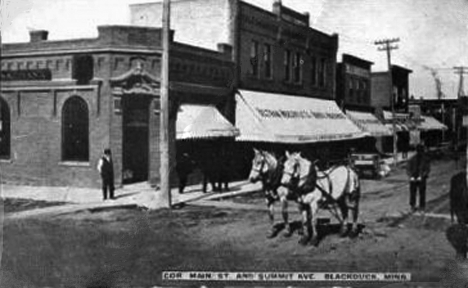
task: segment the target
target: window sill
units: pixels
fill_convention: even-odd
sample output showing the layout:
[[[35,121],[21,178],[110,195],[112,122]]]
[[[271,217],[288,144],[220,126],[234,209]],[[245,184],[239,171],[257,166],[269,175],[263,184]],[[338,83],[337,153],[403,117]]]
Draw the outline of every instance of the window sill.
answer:
[[[4,158],[0,158],[0,163],[9,163],[7,164],[13,163],[13,160],[11,159]]]
[[[74,167],[89,167],[91,166],[89,162],[69,161],[61,161],[60,163],[59,161],[59,166]]]

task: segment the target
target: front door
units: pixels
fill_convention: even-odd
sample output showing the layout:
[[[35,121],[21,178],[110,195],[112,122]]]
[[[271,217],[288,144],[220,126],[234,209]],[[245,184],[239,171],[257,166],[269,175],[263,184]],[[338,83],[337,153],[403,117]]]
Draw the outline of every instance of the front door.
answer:
[[[127,184],[132,183],[146,181],[148,180],[149,160],[149,108],[150,100],[148,97],[131,95],[133,96],[123,97],[123,164],[123,183]]]

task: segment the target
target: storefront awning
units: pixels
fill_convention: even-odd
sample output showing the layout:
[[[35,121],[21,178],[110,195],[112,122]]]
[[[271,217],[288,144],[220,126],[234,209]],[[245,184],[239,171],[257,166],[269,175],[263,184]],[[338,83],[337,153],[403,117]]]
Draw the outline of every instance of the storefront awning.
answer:
[[[302,143],[309,143],[359,138],[368,135],[360,130],[339,108],[334,101],[278,94],[240,90],[236,97],[236,126],[240,131],[240,135],[236,140],[243,141],[285,143],[297,144]]]
[[[347,110],[346,114],[359,128],[365,132],[367,132],[374,137],[389,136],[393,133],[390,130],[372,114],[367,112],[362,112]]]
[[[395,121],[396,131],[398,132],[414,130],[416,129],[416,122],[411,119],[410,120],[410,115],[405,113],[395,113]],[[391,130],[389,131],[393,131],[393,117],[392,113],[388,111],[384,111],[383,113],[385,126]]]
[[[239,135],[239,130],[232,125],[213,105],[182,104],[179,109],[177,117],[176,128],[176,140],[191,139],[209,138],[230,137],[235,137]]]
[[[448,127],[437,120],[433,117],[429,116],[425,116],[421,115],[422,121],[418,122],[417,127],[417,129],[422,131],[437,130],[446,130],[449,128]]]

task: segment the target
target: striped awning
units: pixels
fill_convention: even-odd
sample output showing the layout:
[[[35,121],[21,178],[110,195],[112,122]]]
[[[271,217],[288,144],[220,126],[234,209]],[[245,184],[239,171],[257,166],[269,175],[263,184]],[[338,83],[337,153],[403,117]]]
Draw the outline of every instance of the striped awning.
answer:
[[[182,104],[179,109],[177,116],[176,129],[176,140],[191,139],[212,138],[231,137],[235,137],[239,135],[239,130],[232,125],[217,109],[214,105],[210,105]]]
[[[340,110],[335,101],[318,99],[314,98],[288,95],[240,90],[236,97],[236,126],[240,131],[240,136],[235,140],[242,141],[300,144],[360,138],[369,135],[360,129]]]
[[[422,131],[437,130],[446,130],[449,128],[448,127],[437,120],[434,117],[430,116],[429,116],[421,115],[422,121],[418,122],[417,127],[417,129]]]
[[[365,132],[369,132],[370,136],[377,137],[386,136],[390,136],[392,133],[382,122],[378,120],[378,118],[371,113],[367,112],[361,112],[357,111],[347,110],[346,115],[360,128]]]

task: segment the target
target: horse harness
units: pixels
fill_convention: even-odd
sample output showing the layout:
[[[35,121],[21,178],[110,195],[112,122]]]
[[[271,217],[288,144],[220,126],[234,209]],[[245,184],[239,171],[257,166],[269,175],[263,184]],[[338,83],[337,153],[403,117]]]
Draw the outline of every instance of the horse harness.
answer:
[[[263,159],[259,168],[253,169],[253,171],[258,172],[261,176],[262,183],[265,191],[266,197],[273,200],[277,200],[279,196],[275,192],[276,188],[278,188],[274,186],[280,186],[279,184],[282,170],[278,168],[282,165],[278,162],[276,168],[272,168],[273,165],[267,167],[266,173],[263,172],[264,168],[268,161],[265,155],[262,155]]]

